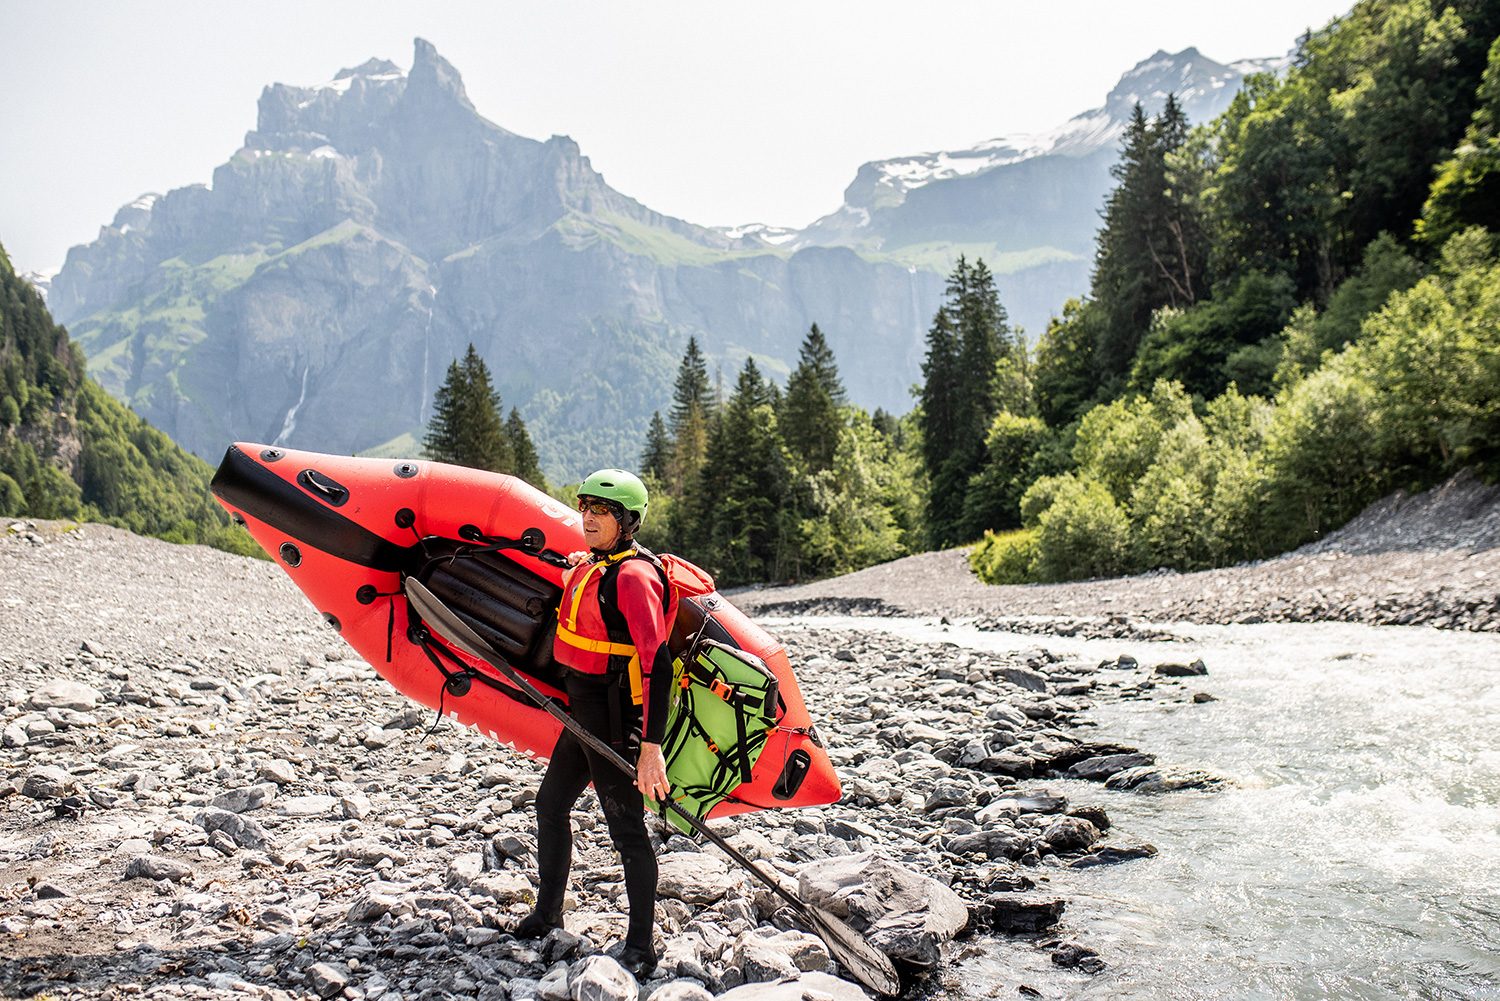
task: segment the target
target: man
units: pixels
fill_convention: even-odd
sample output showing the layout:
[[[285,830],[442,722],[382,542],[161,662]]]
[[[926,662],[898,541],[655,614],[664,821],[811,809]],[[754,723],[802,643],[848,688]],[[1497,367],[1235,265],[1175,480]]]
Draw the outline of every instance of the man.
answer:
[[[656,857],[645,826],[643,796],[663,800],[670,791],[662,748],[672,676],[665,610],[670,603],[665,573],[655,556],[632,541],[646,514],[648,495],[644,485],[635,475],[617,468],[592,473],[579,487],[579,504],[588,551],[572,554],[565,579],[553,656],[564,668],[570,716],[637,766],[636,783],[564,730],[555,746],[537,796],[539,887],[536,906],[514,929],[518,937],[539,938],[560,925],[572,850],[571,808],[592,780],[612,839],[621,857],[630,912],[627,933],[618,961],[641,980],[658,965],[652,938],[658,874]]]

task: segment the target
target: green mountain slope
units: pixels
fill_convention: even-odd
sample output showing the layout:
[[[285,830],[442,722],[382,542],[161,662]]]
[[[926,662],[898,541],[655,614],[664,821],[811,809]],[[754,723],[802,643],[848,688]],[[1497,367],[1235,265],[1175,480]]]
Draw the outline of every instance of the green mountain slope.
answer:
[[[39,294],[16,274],[7,254],[0,246],[0,373],[3,377],[3,395],[0,399],[0,515],[100,521],[178,542],[202,542],[233,551],[257,555],[258,549],[212,499],[207,487],[212,470],[206,463],[188,454],[108,394],[84,373],[83,354],[51,317]]]

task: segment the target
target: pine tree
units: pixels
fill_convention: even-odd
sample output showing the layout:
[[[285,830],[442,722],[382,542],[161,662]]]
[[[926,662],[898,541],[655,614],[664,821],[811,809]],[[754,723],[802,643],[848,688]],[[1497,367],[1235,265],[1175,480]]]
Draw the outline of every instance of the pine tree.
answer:
[[[767,386],[752,358],[747,360],[709,440],[706,457],[689,496],[692,547],[696,556],[725,583],[745,583],[781,579],[790,565],[795,534],[795,516],[785,504],[791,478],[786,450],[778,429]]]
[[[677,374],[669,420],[673,452],[666,479],[670,491],[680,495],[692,482],[703,462],[708,442],[710,426],[715,409],[714,394],[709,381],[706,363],[695,337],[690,337]]]
[[[660,483],[666,482],[672,459],[673,447],[664,422],[659,411],[654,410],[647,434],[646,443],[640,459],[642,477],[652,477]]]
[[[923,459],[930,480],[927,509],[928,530],[932,544],[943,546],[962,541],[964,496],[970,478],[979,472],[985,460],[985,437],[999,408],[1002,390],[1007,398],[1025,389],[1025,346],[1011,332],[990,271],[981,259],[971,265],[961,256],[948,280],[946,300],[929,330],[927,355],[923,365],[922,407]]]
[[[458,361],[454,359],[448,367],[443,382],[434,395],[433,412],[423,442],[424,455],[436,461],[453,462],[458,452],[458,433],[463,420],[461,413],[464,401],[465,383],[463,371]]]
[[[434,416],[424,441],[425,452],[433,460],[509,474],[516,468],[516,457],[501,420],[501,400],[493,386],[488,369],[471,342],[462,360],[450,364],[444,382],[435,395]]]
[[[801,345],[798,365],[788,380],[784,401],[780,411],[783,437],[791,453],[799,458],[808,472],[816,472],[831,467],[842,426],[838,409],[847,401],[832,352],[815,322]]]
[[[512,407],[505,426],[505,434],[514,458],[514,474],[532,485],[545,492],[548,488],[546,479],[540,468],[538,456],[523,419],[516,408]]]
[[[1151,214],[1158,202],[1154,195],[1164,184],[1156,168],[1155,150],[1150,124],[1140,103],[1135,104],[1119,160],[1109,171],[1118,183],[1105,202],[1104,223],[1100,231],[1091,286],[1093,299],[1100,304],[1105,320],[1097,350],[1099,369],[1108,376],[1124,376],[1161,297],[1153,293],[1150,244]]]
[[[958,436],[960,383],[958,335],[952,319],[952,309],[946,304],[936,314],[927,338],[927,351],[922,368],[924,379],[920,393],[921,441],[923,462],[931,482],[935,482]],[[929,491],[927,499],[927,520],[930,534],[934,539],[946,536],[946,527],[956,522],[962,511],[961,498],[955,498],[934,488]]]

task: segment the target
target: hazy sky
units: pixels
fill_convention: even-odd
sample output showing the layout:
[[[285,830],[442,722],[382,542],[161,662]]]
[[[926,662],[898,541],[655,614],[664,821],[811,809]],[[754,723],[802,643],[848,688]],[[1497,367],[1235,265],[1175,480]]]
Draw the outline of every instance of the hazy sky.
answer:
[[[749,0],[735,5],[712,0],[398,3],[387,0],[259,0],[255,4],[184,0],[0,0],[0,239],[21,271],[60,266],[68,246],[91,240],[121,205],[141,194],[208,180],[255,125],[256,99],[266,83],[315,84],[376,55],[410,68],[413,37],[427,37],[460,72],[479,113],[512,131],[535,138],[570,134],[612,186],[658,210],[705,225],[762,222],[799,227],[836,208],[860,163],[928,150],[964,148],[1000,134],[1043,130],[1099,103],[1123,71],[1156,51],[1194,47],[1219,62],[1285,53],[1300,33],[1346,11],[1351,0],[1060,0],[1029,2]]]

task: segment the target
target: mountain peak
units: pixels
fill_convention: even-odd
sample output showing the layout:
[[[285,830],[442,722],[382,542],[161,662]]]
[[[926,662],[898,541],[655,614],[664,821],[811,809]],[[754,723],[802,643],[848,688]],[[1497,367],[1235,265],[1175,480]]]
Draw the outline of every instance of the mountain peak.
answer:
[[[474,107],[467,97],[460,74],[455,67],[440,55],[434,45],[419,37],[414,40],[414,55],[412,68],[410,73],[408,98],[424,96],[430,94],[455,101],[467,110],[473,111]]]

